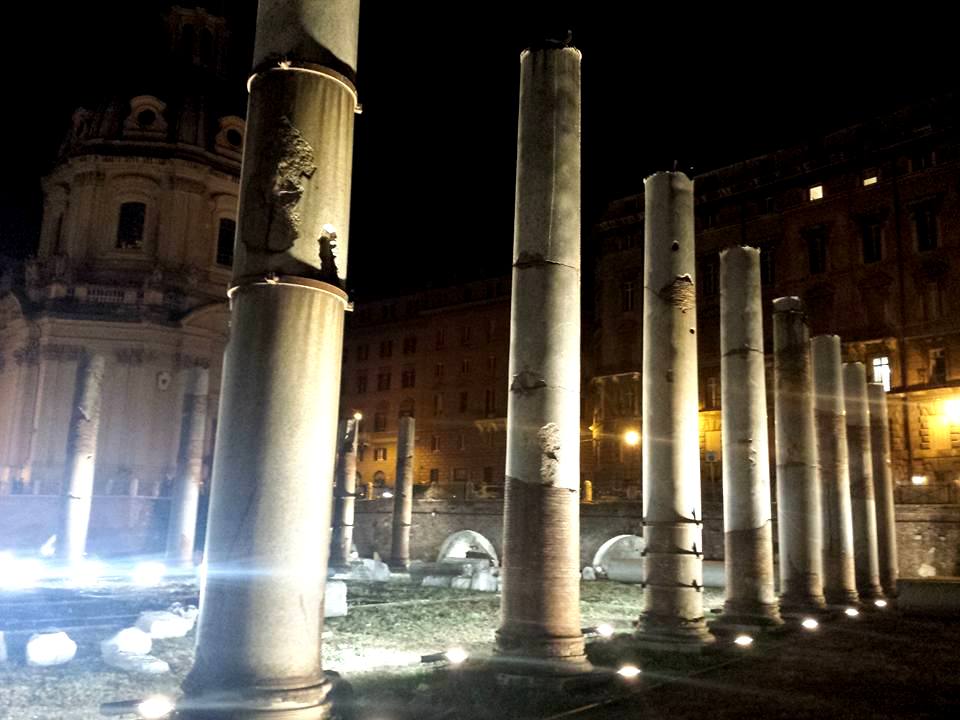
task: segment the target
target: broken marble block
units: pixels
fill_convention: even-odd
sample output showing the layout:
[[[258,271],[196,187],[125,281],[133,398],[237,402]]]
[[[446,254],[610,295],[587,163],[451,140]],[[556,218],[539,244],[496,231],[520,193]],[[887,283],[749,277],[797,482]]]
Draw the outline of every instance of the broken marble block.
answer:
[[[4,631],[0,631],[0,664],[5,663],[8,659],[8,655],[6,643],[5,635]]]
[[[176,604],[166,611],[149,611],[141,613],[136,622],[136,627],[149,635],[152,639],[162,639],[183,637],[193,629],[197,616],[197,610],[193,605],[185,609],[178,604]]]
[[[587,581],[595,581],[597,578],[595,569],[591,566],[586,566],[582,569],[581,576],[582,580]]]
[[[169,664],[158,658],[148,654],[120,653],[103,654],[103,661],[112,667],[129,672],[148,674],[164,674],[170,671]]]
[[[108,639],[100,642],[101,654],[105,657],[109,654],[127,654],[144,655],[149,654],[152,648],[151,635],[138,627],[131,627],[119,631]]]
[[[428,575],[423,578],[422,586],[427,587],[450,587],[453,578],[451,576],[437,575]]]
[[[40,667],[60,665],[68,662],[76,656],[77,644],[64,632],[52,632],[48,633],[38,633],[31,636],[26,645],[26,660],[28,665]]]
[[[361,559],[362,564],[369,572],[371,577],[374,582],[387,582],[390,578],[390,570],[387,564],[382,561],[378,558],[370,559]]]
[[[452,578],[450,585],[453,589],[467,590],[471,589],[472,577],[461,576]]]
[[[485,592],[497,592],[499,587],[498,578],[491,567],[477,571],[472,575],[470,589]]]
[[[347,587],[345,582],[339,581],[327,580],[324,598],[324,617],[328,618],[335,617],[343,617],[348,614],[347,599]]]

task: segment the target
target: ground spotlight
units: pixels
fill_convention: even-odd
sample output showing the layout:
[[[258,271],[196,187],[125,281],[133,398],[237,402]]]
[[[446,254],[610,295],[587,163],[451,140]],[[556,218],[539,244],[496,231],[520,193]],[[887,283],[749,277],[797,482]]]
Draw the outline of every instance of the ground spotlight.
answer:
[[[615,631],[612,625],[608,623],[602,623],[596,627],[596,633],[600,636],[606,638],[612,637]]]
[[[874,605],[878,608],[883,608],[887,607],[888,604],[886,600],[882,599],[878,599],[874,601]]]
[[[636,666],[627,664],[621,667],[617,670],[617,674],[626,679],[633,679],[641,674],[641,670]]]
[[[140,718],[159,720],[168,716],[175,708],[173,701],[169,697],[158,695],[144,699],[137,707],[137,712]]]
[[[23,590],[30,589],[38,585],[44,573],[44,564],[37,558],[19,558],[8,552],[2,552],[0,556],[0,590]]]
[[[450,664],[455,665],[461,664],[467,660],[469,656],[465,650],[461,648],[450,648],[444,655]]]
[[[858,610],[855,608],[850,607],[852,608],[846,608],[844,612],[849,617],[856,617],[860,614]]]
[[[753,644],[754,640],[751,636],[744,634],[736,636],[733,642],[737,645],[743,647],[747,647]]]
[[[819,624],[817,620],[809,617],[804,619],[801,623],[802,627],[808,630],[814,630],[818,628]]]

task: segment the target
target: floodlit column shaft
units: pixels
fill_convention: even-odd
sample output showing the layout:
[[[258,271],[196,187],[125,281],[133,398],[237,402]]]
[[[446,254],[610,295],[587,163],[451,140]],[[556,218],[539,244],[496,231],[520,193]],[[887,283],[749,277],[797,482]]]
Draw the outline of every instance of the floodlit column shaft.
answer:
[[[580,236],[580,52],[574,48],[528,49],[521,54],[520,98],[509,371],[504,528],[503,590],[497,644],[500,655],[567,662],[577,666],[585,662],[579,603],[579,486]]]
[[[359,419],[355,418],[341,420],[338,430],[339,447],[336,480],[333,529],[332,530],[330,566],[334,567],[345,568],[349,565],[352,547],[356,496],[356,475]]]
[[[770,488],[759,250],[747,247],[731,247],[720,253],[721,326],[721,359],[723,488],[726,596],[722,620],[729,623],[769,625],[781,623],[774,583],[772,524]]]
[[[225,356],[206,545],[207,574],[202,587],[195,664],[184,684],[183,718],[328,718],[328,684],[321,665],[321,639],[335,454],[344,314],[348,298],[344,292],[356,94],[351,80],[356,59],[359,0],[260,0],[247,118],[231,296],[231,333]]]
[[[817,435],[817,453],[821,477],[824,590],[826,601],[831,604],[858,602],[855,576],[852,517],[842,373],[840,337],[833,335],[821,335],[813,338],[811,342],[814,377],[814,404]]]
[[[60,558],[72,563],[82,560],[85,553],[93,494],[97,446],[102,400],[102,386],[105,369],[105,359],[102,355],[82,356],[78,368],[76,392],[68,444],[67,475],[64,489],[61,524],[57,547],[57,553]]]
[[[774,385],[778,511],[779,562],[782,607],[800,611],[824,608],[823,578],[821,497],[816,450],[809,335],[806,319],[799,297],[776,298],[773,303]]]
[[[643,507],[646,545],[644,594],[645,610],[641,618],[641,634],[654,641],[699,643],[709,639],[703,614],[702,577],[702,515],[700,494],[693,182],[681,173],[657,173],[645,179],[645,224],[642,405]]]
[[[209,370],[197,367],[186,370],[182,412],[182,418],[176,483],[171,501],[166,550],[167,563],[192,566],[195,541],[199,494],[202,477],[209,385]]]
[[[852,517],[853,523],[855,571],[857,590],[861,599],[868,600],[883,598],[883,592],[880,585],[877,534],[876,504],[873,478],[869,407],[865,372],[863,363],[845,363],[843,367],[843,378]]]
[[[879,572],[881,584],[885,594],[894,598],[897,594],[898,566],[894,493],[892,475],[890,464],[890,441],[886,393],[882,384],[870,383],[868,387],[868,396],[870,412],[871,447],[873,476],[876,504]]]
[[[412,520],[414,473],[415,422],[413,417],[401,417],[399,421],[397,448],[396,476],[394,492],[394,508],[392,534],[392,546],[390,566],[397,569],[407,569],[410,561],[410,532]]]

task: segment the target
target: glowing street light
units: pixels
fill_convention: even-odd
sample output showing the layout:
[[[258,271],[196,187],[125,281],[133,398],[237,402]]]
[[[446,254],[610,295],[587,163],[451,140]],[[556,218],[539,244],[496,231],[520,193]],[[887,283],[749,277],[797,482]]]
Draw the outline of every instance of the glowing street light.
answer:
[[[175,708],[174,704],[170,698],[160,695],[147,698],[137,706],[137,711],[140,718],[144,718],[150,720],[159,720],[168,716]]]
[[[623,442],[627,445],[631,447],[635,447],[639,444],[641,439],[640,434],[637,430],[631,429],[626,431],[623,435]]]

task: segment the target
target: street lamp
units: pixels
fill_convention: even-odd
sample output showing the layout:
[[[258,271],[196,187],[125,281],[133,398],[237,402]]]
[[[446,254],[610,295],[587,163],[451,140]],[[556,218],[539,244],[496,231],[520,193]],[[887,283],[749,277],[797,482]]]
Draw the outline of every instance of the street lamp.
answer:
[[[637,430],[631,429],[625,431],[623,435],[623,441],[626,445],[631,447],[635,447],[639,444],[641,439],[640,434]]]

